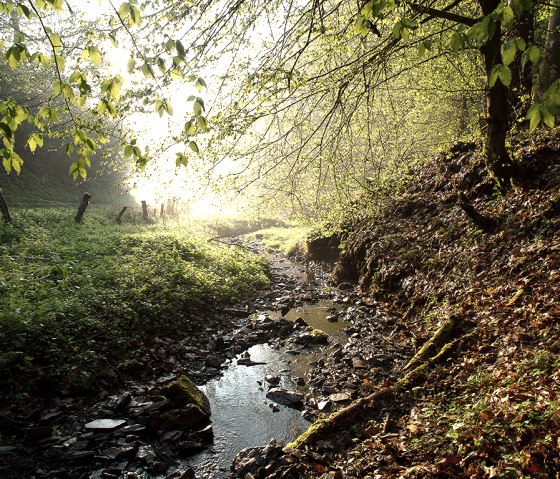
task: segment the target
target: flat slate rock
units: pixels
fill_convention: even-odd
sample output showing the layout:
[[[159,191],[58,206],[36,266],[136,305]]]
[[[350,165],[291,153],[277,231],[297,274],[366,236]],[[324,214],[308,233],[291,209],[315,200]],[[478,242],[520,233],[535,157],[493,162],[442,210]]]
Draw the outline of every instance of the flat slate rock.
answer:
[[[108,432],[113,431],[125,425],[126,421],[125,420],[109,419],[98,419],[85,424],[85,428],[92,431],[103,432]]]

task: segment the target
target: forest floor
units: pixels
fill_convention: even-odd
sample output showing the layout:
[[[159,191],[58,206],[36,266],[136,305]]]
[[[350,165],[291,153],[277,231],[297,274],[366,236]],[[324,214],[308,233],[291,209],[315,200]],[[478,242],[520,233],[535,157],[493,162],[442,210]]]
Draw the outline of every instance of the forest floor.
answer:
[[[515,140],[515,155],[526,171],[525,183],[504,193],[497,192],[475,145],[459,145],[410,173],[410,179],[399,191],[363,199],[370,213],[348,224],[342,235],[342,256],[333,273],[333,283],[358,280],[364,301],[392,312],[389,322],[396,347],[410,347],[409,363],[400,365],[396,376],[383,378],[383,365],[369,362],[369,371],[378,374],[362,377],[361,399],[332,414],[324,414],[309,432],[280,453],[271,446],[260,451],[262,456],[268,456],[268,470],[252,471],[254,478],[465,478],[560,478],[560,227],[560,139],[557,131]],[[381,323],[374,312],[356,327],[358,350],[367,351],[372,338],[364,332]],[[324,364],[325,375],[338,368],[336,358],[328,357]],[[481,221],[468,205],[487,220]]]

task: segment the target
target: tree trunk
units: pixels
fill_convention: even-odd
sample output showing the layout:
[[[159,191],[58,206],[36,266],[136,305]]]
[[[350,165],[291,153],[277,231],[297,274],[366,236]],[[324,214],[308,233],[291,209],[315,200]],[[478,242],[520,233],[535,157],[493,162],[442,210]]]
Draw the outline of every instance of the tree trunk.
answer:
[[[499,78],[491,88],[489,84],[490,74],[494,66],[502,63],[501,50],[501,22],[496,22],[494,35],[479,49],[483,56],[488,85],[486,96],[487,126],[485,146],[484,150],[487,169],[502,189],[510,186],[513,180],[519,179],[519,169],[510,156],[506,147],[506,141],[510,126],[508,95],[508,89]],[[484,16],[492,13],[498,5],[499,1],[493,0],[479,0]]]
[[[535,95],[535,101],[540,102],[545,92],[552,84],[556,80],[560,77],[560,9],[556,8],[552,12],[549,18],[547,33],[544,50],[539,69],[539,77],[538,86]]]
[[[529,63],[522,67],[521,58],[521,54],[518,54],[515,59],[510,65],[512,73],[512,81],[510,87],[511,98],[510,99],[510,106],[511,118],[515,121],[526,123],[525,118],[531,102],[533,85],[533,67]],[[514,30],[510,35],[515,38],[522,38],[528,46],[534,43],[534,32],[535,8],[531,8],[525,11],[515,24]]]

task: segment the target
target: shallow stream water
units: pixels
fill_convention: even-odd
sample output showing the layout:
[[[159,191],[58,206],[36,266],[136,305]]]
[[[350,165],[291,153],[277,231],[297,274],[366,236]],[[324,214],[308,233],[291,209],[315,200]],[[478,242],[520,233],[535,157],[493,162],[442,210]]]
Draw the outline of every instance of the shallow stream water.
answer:
[[[263,379],[267,374],[281,377],[280,387],[289,390],[305,391],[305,387],[298,387],[292,378],[304,377],[312,364],[333,349],[346,342],[346,335],[342,330],[350,324],[343,321],[331,322],[325,318],[341,308],[331,301],[322,301],[315,304],[308,304],[292,309],[286,314],[285,318],[292,321],[301,316],[311,327],[325,331],[329,336],[329,345],[308,347],[294,354],[294,350],[289,351],[285,348],[274,349],[267,345],[258,345],[251,347],[248,351],[252,360],[258,363],[265,363],[251,366],[237,365],[235,358],[224,371],[221,377],[211,380],[201,388],[209,398],[212,411],[212,422],[214,433],[214,442],[212,447],[187,460],[185,464],[195,469],[197,478],[214,478],[218,479],[231,477],[229,470],[236,455],[245,448],[265,445],[273,438],[279,443],[284,444],[293,440],[307,429],[310,423],[303,418],[300,410],[282,406],[274,413],[270,401],[265,396],[269,386]],[[304,270],[302,265],[289,261],[273,261],[273,268],[280,269],[289,277],[303,279]],[[279,312],[267,311],[263,313],[274,319],[281,317]]]

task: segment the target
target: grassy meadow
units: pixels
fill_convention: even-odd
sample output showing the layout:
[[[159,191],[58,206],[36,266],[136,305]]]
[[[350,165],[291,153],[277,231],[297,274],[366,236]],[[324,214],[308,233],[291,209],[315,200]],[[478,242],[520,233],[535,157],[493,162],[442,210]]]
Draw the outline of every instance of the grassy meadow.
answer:
[[[25,400],[36,392],[54,387],[62,391],[87,391],[121,362],[140,358],[155,338],[190,334],[206,314],[212,314],[221,306],[251,297],[268,282],[262,261],[242,248],[211,241],[202,229],[170,222],[166,225],[115,224],[115,211],[88,210],[81,225],[74,222],[74,211],[54,208],[13,211],[13,224],[0,224],[0,381],[3,398]]]

